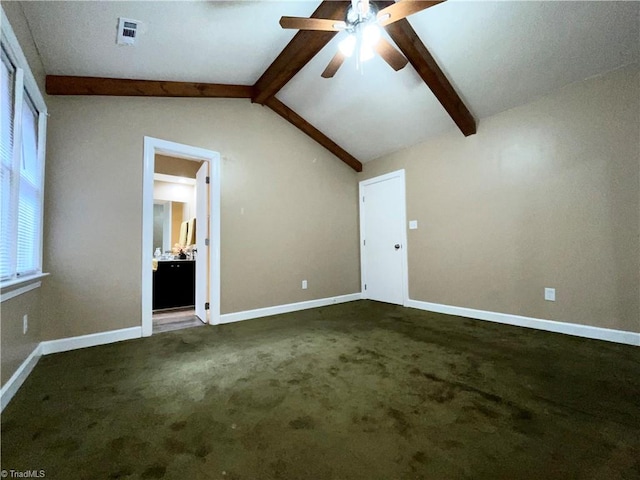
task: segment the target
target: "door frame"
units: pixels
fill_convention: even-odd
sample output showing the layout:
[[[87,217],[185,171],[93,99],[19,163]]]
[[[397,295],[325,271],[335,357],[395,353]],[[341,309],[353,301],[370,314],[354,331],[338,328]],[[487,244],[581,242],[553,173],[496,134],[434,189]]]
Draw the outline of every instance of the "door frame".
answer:
[[[401,239],[402,289],[402,305],[406,307],[409,299],[408,286],[408,257],[406,207],[406,193],[405,170],[401,169],[393,172],[365,180],[359,182],[359,206],[360,228],[360,260],[361,282],[361,299],[367,299],[368,295],[365,289],[367,271],[366,266],[364,249],[365,221],[365,215],[366,201],[364,201],[364,193],[365,187],[377,183],[399,178],[401,183],[402,198],[397,200],[401,203],[401,216],[402,224]]]
[[[210,301],[209,324],[220,324],[220,228],[221,166],[220,153],[197,147],[145,136],[143,150],[142,226],[142,262],[141,266],[142,284],[142,299],[141,303],[142,315],[142,336],[151,336],[153,328],[152,317],[152,300],[153,278],[152,274],[153,242],[153,195],[155,155],[161,154],[193,160],[209,162],[210,190],[209,212],[210,216],[209,247],[209,269],[210,273],[209,284],[209,297]]]

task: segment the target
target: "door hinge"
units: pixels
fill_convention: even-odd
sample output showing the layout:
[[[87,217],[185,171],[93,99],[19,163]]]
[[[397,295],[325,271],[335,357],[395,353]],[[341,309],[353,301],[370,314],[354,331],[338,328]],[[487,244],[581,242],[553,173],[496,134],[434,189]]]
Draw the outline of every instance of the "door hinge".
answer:
[[[205,310],[209,310],[210,308],[210,304],[209,302],[205,302]]]
[[[208,175],[206,178],[206,184],[210,184],[210,178]]]
[[[367,290],[367,284],[365,284],[364,287],[365,290]]]
[[[363,240],[363,245],[366,246],[366,240],[367,239]]]
[[[363,195],[362,200],[363,204],[365,202],[365,198]]]
[[[205,246],[209,246],[210,240],[209,242],[209,238],[206,238],[204,244],[205,242]]]

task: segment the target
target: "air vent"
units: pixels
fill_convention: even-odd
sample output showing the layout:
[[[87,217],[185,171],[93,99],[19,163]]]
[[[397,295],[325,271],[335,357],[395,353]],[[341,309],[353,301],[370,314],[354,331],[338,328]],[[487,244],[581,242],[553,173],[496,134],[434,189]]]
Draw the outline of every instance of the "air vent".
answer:
[[[120,17],[118,20],[118,28],[116,44],[120,45],[134,45],[140,32],[140,27],[142,22],[136,20]]]

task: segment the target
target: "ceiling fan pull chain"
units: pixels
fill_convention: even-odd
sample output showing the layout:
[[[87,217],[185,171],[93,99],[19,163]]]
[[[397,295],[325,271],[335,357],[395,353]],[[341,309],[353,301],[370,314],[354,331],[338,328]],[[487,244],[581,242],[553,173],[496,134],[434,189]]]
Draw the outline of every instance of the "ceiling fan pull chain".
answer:
[[[355,50],[356,64],[356,70],[362,73],[362,67],[363,61],[362,63],[361,53],[363,44],[363,40],[361,32],[359,26],[356,26],[356,46]]]

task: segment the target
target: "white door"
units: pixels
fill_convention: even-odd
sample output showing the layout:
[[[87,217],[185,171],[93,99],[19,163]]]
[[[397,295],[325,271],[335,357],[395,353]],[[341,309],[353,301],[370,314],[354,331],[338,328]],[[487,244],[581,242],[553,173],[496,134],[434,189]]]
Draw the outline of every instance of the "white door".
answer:
[[[209,173],[209,162],[204,161],[196,174],[196,249],[197,247],[195,270],[196,268],[195,303],[195,312],[201,321],[208,324],[207,312],[205,308],[205,303],[209,302],[208,293],[208,282],[209,248],[207,244],[209,237],[209,215],[208,211],[209,191],[207,180]]]
[[[404,305],[406,286],[406,250],[404,169],[387,175],[360,182],[361,256],[362,288],[363,298]]]

